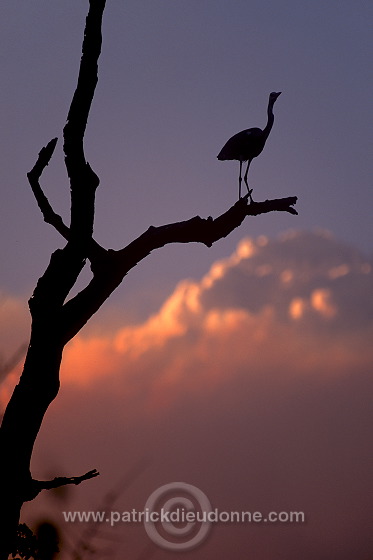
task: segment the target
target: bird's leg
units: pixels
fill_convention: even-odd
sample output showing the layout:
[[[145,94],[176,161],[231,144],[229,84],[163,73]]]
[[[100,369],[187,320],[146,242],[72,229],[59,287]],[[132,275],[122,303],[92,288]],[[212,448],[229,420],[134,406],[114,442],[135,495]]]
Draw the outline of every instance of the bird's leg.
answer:
[[[249,188],[247,178],[250,165],[250,164],[252,160],[248,160],[248,161],[244,177],[244,181],[247,188],[249,197],[251,202],[253,202],[253,200],[251,194],[253,189],[251,189]]]
[[[240,163],[239,180],[239,200],[241,197],[241,191],[242,175],[242,162],[240,159]]]

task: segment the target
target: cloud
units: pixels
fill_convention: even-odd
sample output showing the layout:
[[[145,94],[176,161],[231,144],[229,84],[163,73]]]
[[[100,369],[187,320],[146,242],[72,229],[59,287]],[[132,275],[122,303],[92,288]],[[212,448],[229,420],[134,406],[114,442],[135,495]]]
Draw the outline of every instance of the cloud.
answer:
[[[127,324],[104,333],[83,332],[65,348],[61,391],[47,415],[36,446],[33,471],[41,478],[53,473],[76,474],[97,466],[103,475],[75,491],[67,505],[73,509],[97,509],[104,494],[139,460],[146,456],[150,467],[135,478],[115,505],[115,509],[126,510],[143,507],[149,494],[160,485],[180,479],[200,487],[220,510],[282,511],[291,510],[306,511],[307,523],[302,526],[245,527],[217,526],[206,545],[185,556],[213,560],[251,556],[259,560],[273,560],[280,555],[289,559],[368,558],[372,551],[367,521],[372,508],[368,496],[369,478],[369,442],[371,426],[373,303],[372,262],[325,232],[292,232],[273,240],[263,237],[242,240],[233,255],[214,264],[200,281],[183,280],[155,314],[140,324]],[[134,558],[141,554],[145,536],[141,527],[119,527],[116,534],[126,538],[126,546],[117,550]],[[45,496],[26,510],[31,518],[45,509],[61,524],[60,510]],[[166,559],[170,556],[157,549],[157,558]]]
[[[328,364],[327,370],[331,372],[336,369],[333,365],[341,362],[345,371],[364,352],[370,355],[368,341],[373,329],[373,286],[372,264],[355,250],[345,246],[324,232],[312,233],[291,232],[273,241],[261,236],[257,240],[243,239],[231,257],[215,263],[200,281],[182,281],[156,313],[139,325],[127,325],[106,336],[77,336],[66,348],[62,376],[67,382],[87,384],[96,378],[117,374],[124,377],[129,385],[142,381],[153,385],[169,383],[180,387],[189,383],[189,375],[182,372],[191,366],[201,369],[200,379],[210,384],[225,376],[231,377],[242,364],[250,365],[257,370],[267,369],[275,361],[285,364],[287,360],[298,361],[300,371],[314,374]],[[157,364],[157,375],[147,380],[146,372]],[[329,343],[325,347],[325,335]]]

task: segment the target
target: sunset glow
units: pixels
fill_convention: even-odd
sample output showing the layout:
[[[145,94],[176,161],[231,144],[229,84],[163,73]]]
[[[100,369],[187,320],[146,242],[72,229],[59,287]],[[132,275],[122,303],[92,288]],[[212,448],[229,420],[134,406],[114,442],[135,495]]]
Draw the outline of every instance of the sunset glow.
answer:
[[[62,222],[71,225],[71,192],[95,193],[93,239],[105,249],[114,249],[128,272],[104,304],[99,299],[92,304],[97,311],[63,350],[59,391],[43,417],[27,407],[12,408],[16,438],[5,438],[11,456],[3,458],[7,479],[25,472],[18,465],[16,437],[26,437],[41,418],[29,472],[38,481],[101,473],[61,491],[45,490],[22,507],[21,518],[35,533],[42,522],[51,523],[58,534],[60,551],[54,560],[90,559],[109,560],[372,560],[371,450],[373,375],[373,302],[371,125],[367,117],[371,103],[371,10],[367,2],[228,0],[140,2],[136,0],[105,0],[97,83],[84,136],[84,158],[100,180],[96,191],[66,174],[63,127],[71,115],[84,115],[84,110],[68,114],[78,77],[87,12],[95,1],[33,2],[3,2],[0,21],[1,61],[1,172],[0,417],[19,381],[29,341],[31,320],[28,303],[54,252],[64,247],[66,240],[41,212],[28,179],[42,147],[56,145],[53,155],[39,180],[40,187]],[[189,549],[164,548],[165,535],[176,546],[189,528],[197,536],[199,524],[138,523],[121,520],[121,512],[142,511],[167,488],[164,502],[170,511],[179,503],[189,513],[202,496],[205,506],[220,512],[304,512],[303,523],[279,522],[219,522]],[[252,127],[266,128],[269,92],[278,92],[273,127],[261,153],[252,161],[246,183],[257,205],[231,233],[214,242],[186,242],[182,222],[199,232],[208,223],[220,224],[223,236],[243,201],[238,202],[240,163],[216,158],[229,137]],[[89,252],[84,266],[66,301],[82,292],[105,259],[96,266]],[[66,512],[101,512],[101,522],[67,517]],[[159,247],[146,254],[146,238],[160,226]],[[47,379],[49,362],[40,351],[37,367],[38,379]],[[296,214],[283,211],[256,213],[257,208],[286,210],[285,199],[295,201]],[[163,243],[164,232],[179,231],[181,243]],[[194,488],[191,501],[177,491]]]

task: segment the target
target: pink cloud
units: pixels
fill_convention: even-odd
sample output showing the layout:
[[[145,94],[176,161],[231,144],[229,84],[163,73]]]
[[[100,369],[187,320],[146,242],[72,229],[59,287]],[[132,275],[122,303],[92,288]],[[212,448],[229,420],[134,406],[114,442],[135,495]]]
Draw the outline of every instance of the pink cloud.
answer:
[[[115,509],[125,510],[143,507],[149,494],[160,485],[180,479],[198,486],[221,510],[305,510],[308,523],[297,526],[217,526],[204,546],[184,555],[188,558],[218,559],[250,557],[266,560],[282,557],[289,559],[368,558],[372,551],[367,521],[371,508],[368,492],[370,478],[369,455],[373,351],[370,344],[372,336],[372,275],[370,261],[327,235],[294,233],[273,241],[263,238],[243,241],[232,256],[215,264],[200,282],[185,281],[178,285],[157,313],[139,325],[124,325],[103,335],[80,334],[65,350],[61,393],[48,414],[35,450],[35,475],[48,476],[53,469],[76,475],[96,466],[103,475],[76,490],[62,507],[46,496],[29,506],[26,515],[32,518],[46,511],[61,525],[61,508],[90,509],[99,507],[101,497],[139,460],[146,457],[149,467],[137,475],[116,503]],[[115,535],[125,538],[126,545],[115,545],[117,553],[136,558],[149,543],[142,527],[122,527],[115,528]],[[163,560],[171,556],[154,546],[155,556]],[[64,526],[65,538],[71,538],[71,528]],[[100,550],[99,539],[92,544]]]

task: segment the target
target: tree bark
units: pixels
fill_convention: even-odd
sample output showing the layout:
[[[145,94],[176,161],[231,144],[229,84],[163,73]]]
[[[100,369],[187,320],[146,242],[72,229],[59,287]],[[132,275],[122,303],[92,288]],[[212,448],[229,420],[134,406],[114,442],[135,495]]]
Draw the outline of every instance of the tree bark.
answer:
[[[195,217],[185,221],[156,227],[152,226],[126,247],[116,251],[104,248],[93,239],[95,193],[100,181],[85,158],[83,141],[90,109],[98,77],[98,61],[101,49],[101,27],[105,0],[91,0],[86,23],[78,81],[64,130],[64,145],[65,163],[71,189],[71,219],[68,227],[54,211],[38,183],[55,150],[57,139],[53,139],[40,152],[35,166],[28,174],[29,182],[45,221],[53,226],[67,241],[66,246],[52,253],[49,265],[37,284],[29,303],[32,321],[30,341],[21,378],[13,393],[5,412],[0,430],[0,560],[6,559],[13,548],[23,502],[34,499],[41,490],[64,484],[77,484],[98,474],[95,470],[78,477],[62,478],[42,482],[31,479],[30,466],[33,447],[47,409],[59,392],[59,375],[64,346],[73,338],[118,286],[129,271],[154,250],[170,243],[203,243],[208,247],[240,226],[245,217],[272,211],[285,211],[295,215],[296,197],[249,204],[247,195],[216,219]],[[67,298],[88,258],[93,274],[92,280],[80,293],[66,302]]]

